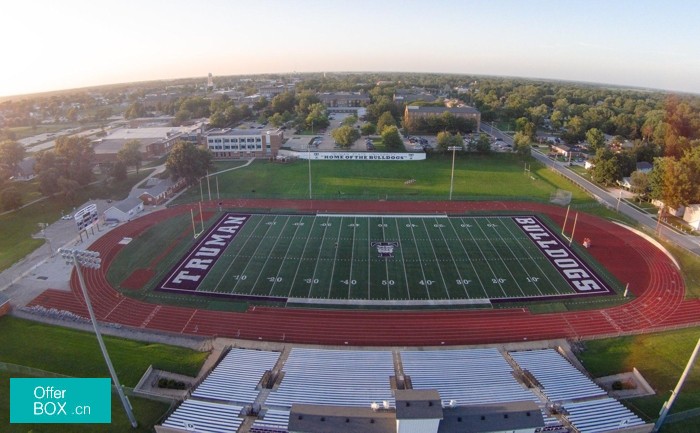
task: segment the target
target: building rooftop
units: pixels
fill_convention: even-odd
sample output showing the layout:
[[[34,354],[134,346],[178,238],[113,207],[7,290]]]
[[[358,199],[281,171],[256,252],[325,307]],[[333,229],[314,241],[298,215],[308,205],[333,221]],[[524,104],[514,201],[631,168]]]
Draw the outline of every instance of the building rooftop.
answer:
[[[391,410],[372,410],[371,408],[311,405],[303,404],[293,404],[290,411],[288,430],[296,432],[313,433],[388,433],[396,431],[395,411]]]
[[[532,430],[539,427],[544,427],[543,415],[535,401],[520,401],[507,403],[460,406],[452,408],[444,408],[443,417],[437,433],[471,433],[501,431],[508,431],[528,429]]]
[[[431,113],[440,114],[446,111],[452,113],[467,113],[476,114],[480,112],[473,107],[466,106],[449,108],[447,107],[420,106],[414,105],[409,105],[406,109],[410,112],[427,113]]]
[[[410,389],[408,390],[395,390],[396,410],[396,419],[442,419],[443,415],[441,399],[437,390],[422,390]]]

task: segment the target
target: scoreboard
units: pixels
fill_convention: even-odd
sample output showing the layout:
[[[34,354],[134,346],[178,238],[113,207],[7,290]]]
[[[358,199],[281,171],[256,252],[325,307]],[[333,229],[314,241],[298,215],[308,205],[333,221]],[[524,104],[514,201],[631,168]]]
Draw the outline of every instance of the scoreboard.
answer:
[[[74,218],[78,228],[79,232],[88,229],[94,225],[98,220],[97,206],[95,204],[91,204],[81,209],[75,213]]]

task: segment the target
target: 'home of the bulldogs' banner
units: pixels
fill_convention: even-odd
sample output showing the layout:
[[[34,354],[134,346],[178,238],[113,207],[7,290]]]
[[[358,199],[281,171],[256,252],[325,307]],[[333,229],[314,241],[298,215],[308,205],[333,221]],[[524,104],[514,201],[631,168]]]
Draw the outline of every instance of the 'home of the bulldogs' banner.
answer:
[[[248,219],[249,215],[242,215],[226,214],[209,230],[181,261],[177,267],[160,283],[159,289],[163,290],[186,291],[196,291],[200,283],[228,246]]]
[[[411,152],[407,153],[368,152],[297,152],[296,156],[300,159],[323,160],[334,161],[332,160],[375,161],[417,161],[426,159],[426,154],[422,152],[418,153]]]

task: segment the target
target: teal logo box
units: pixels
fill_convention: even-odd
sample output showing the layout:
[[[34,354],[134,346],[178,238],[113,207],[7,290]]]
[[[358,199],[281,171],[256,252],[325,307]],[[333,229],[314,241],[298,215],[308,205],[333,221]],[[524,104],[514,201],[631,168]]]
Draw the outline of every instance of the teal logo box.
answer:
[[[10,423],[111,423],[111,380],[107,378],[10,378]]]

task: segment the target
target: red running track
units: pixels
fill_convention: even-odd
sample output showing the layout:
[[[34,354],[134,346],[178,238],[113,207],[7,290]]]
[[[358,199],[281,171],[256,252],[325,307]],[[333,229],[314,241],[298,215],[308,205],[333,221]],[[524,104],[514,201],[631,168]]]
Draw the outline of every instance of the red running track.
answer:
[[[106,271],[121,247],[118,243],[123,237],[136,237],[160,221],[190,211],[191,206],[181,206],[152,213],[114,229],[92,244],[90,249],[101,253],[104,265],[101,269],[83,271],[98,320],[144,329],[182,334],[234,337],[253,340],[336,345],[419,346],[500,343],[561,338],[588,338],[638,333],[700,324],[700,300],[684,300],[685,288],[682,277],[670,259],[652,243],[620,226],[587,214],[579,214],[576,231],[578,243],[585,237],[593,239],[593,247],[588,251],[621,281],[629,284],[635,299],[623,305],[605,309],[533,315],[524,309],[421,311],[331,310],[275,307],[251,307],[244,313],[225,312],[152,304],[126,297],[110,286],[106,279]],[[230,200],[225,202],[226,209],[245,208],[268,209],[271,213],[283,208],[311,212],[375,213],[461,213],[477,211],[521,211],[526,214],[534,212],[545,214],[558,224],[563,224],[565,209],[548,205],[517,202],[381,202],[262,200]],[[72,292],[48,289],[29,304],[70,311],[87,318],[87,313],[74,270],[71,280]],[[217,205],[209,203],[209,209]]]

